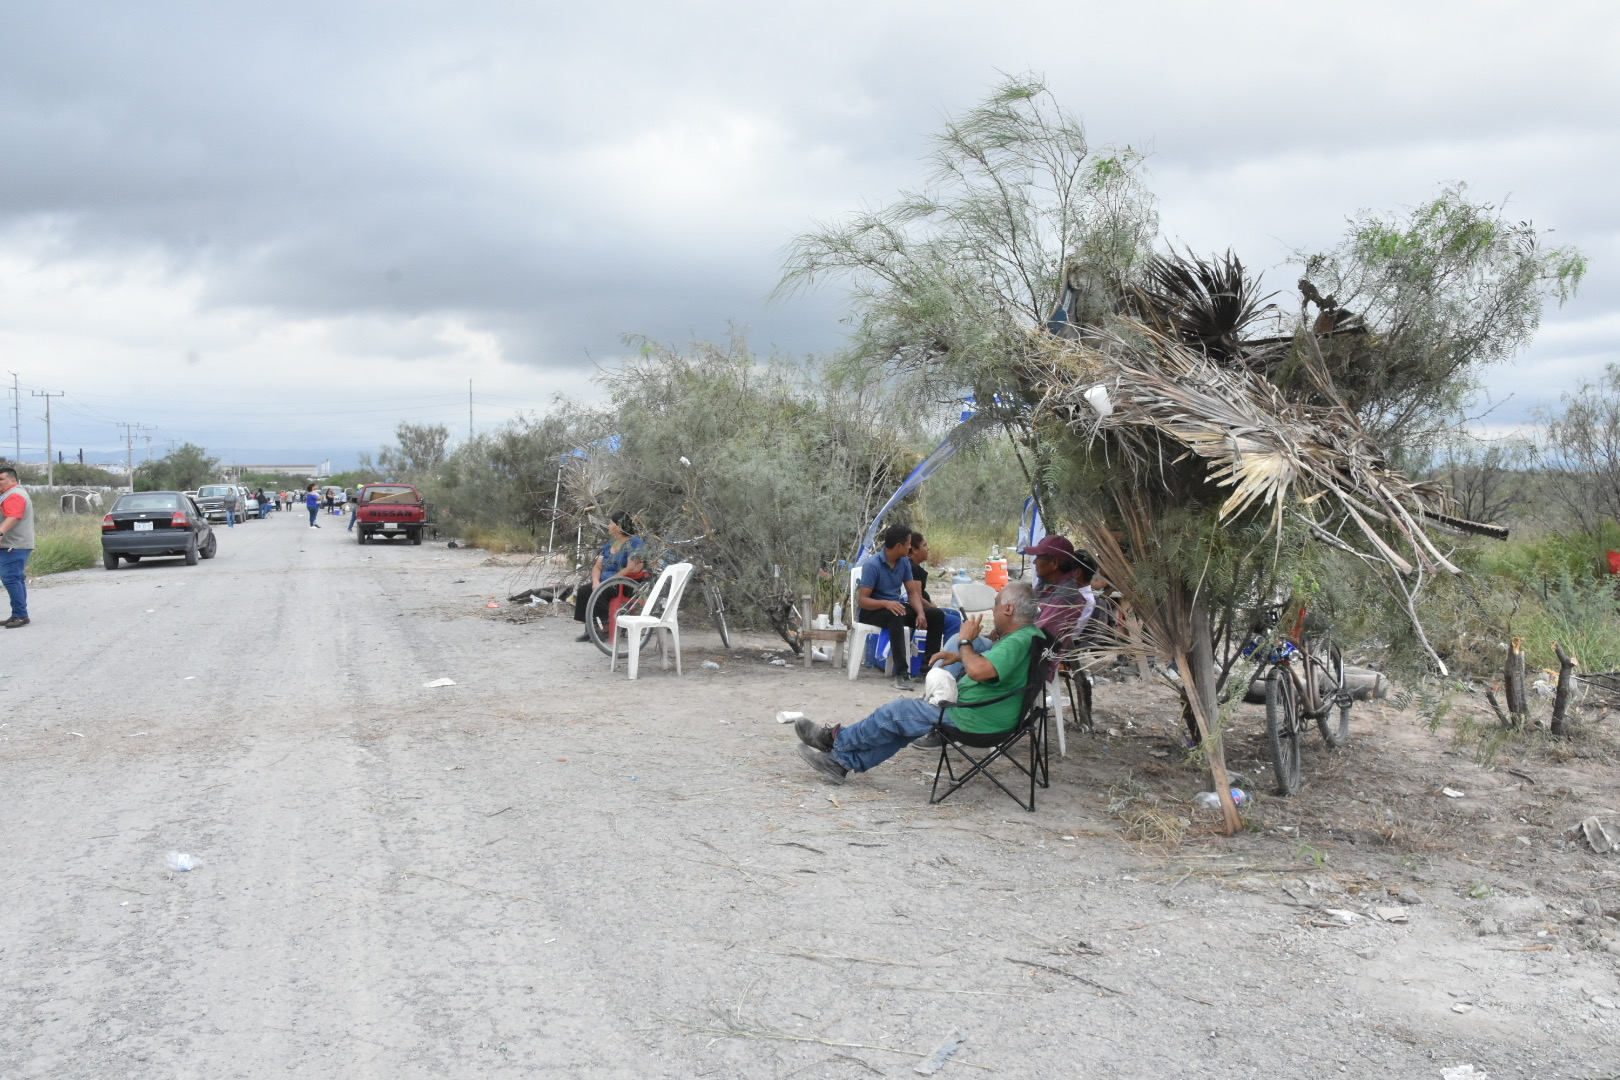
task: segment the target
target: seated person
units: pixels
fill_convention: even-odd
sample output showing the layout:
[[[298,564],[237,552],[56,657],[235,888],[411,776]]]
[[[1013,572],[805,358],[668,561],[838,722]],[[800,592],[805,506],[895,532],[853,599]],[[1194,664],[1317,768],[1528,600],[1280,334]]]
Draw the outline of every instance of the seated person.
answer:
[[[927,621],[923,665],[924,671],[930,666],[933,658],[940,650],[946,620],[944,611],[934,605],[928,591],[929,572],[924,565],[929,557],[928,543],[923,533],[912,531],[908,556],[923,604],[923,611]]]
[[[1031,646],[1040,631],[1034,625],[1038,607],[1030,584],[1014,581],[999,593],[992,614],[996,644],[982,654],[973,646],[981,628],[979,616],[965,623],[961,653],[943,652],[935,660],[941,664],[961,663],[965,673],[958,687],[959,704],[968,705],[1009,695],[1006,699],[980,709],[947,708],[944,715],[946,724],[969,733],[999,733],[1015,727],[1022,708],[1021,691],[1028,681]],[[797,749],[801,757],[828,780],[841,784],[850,771],[863,772],[887,759],[913,741],[932,732],[941,710],[917,698],[901,698],[882,706],[861,721],[848,727],[822,725],[801,717],[794,728],[803,745]]]
[[[895,659],[896,684],[899,689],[910,690],[913,686],[908,663],[904,659],[903,632],[913,625],[919,629],[926,629],[928,622],[923,606],[920,585],[916,580],[909,557],[911,530],[906,526],[890,526],[882,535],[883,550],[868,556],[859,563],[861,574],[857,594],[857,618],[860,622],[889,629],[892,655]]]
[[[1036,624],[1058,642],[1066,643],[1072,640],[1090,617],[1095,606],[1095,596],[1090,587],[1096,568],[1088,553],[1077,553],[1070,541],[1063,536],[1049,535],[1037,544],[1019,551],[1033,557],[1037,582],[1035,592],[1041,608]]]
[[[603,582],[621,574],[636,576],[644,573],[643,551],[645,542],[635,534],[635,525],[629,514],[623,511],[612,513],[608,526],[609,540],[603,546],[592,567],[591,584],[589,588],[581,587],[576,595],[574,618],[576,622],[586,623],[592,595],[600,588]],[[591,640],[588,628],[576,640],[582,642]]]

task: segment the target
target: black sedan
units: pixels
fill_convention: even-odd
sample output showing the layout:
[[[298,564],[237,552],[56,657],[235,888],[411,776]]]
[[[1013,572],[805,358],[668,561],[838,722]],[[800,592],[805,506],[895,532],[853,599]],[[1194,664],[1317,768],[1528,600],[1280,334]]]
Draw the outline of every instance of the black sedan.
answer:
[[[148,556],[182,556],[188,565],[195,565],[199,559],[213,558],[217,551],[217,540],[204,514],[185,493],[172,491],[130,493],[120,497],[102,523],[103,565],[109,570],[117,569],[121,558],[133,564]]]

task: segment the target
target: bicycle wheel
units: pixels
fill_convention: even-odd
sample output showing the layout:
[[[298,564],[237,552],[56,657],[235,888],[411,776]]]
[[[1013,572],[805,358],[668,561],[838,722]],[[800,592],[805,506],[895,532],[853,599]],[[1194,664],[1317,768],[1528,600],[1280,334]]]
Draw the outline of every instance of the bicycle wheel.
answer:
[[[647,593],[653,585],[653,578],[638,579],[620,575],[605,580],[590,597],[586,617],[586,627],[592,641],[604,655],[611,655],[613,644],[612,617],[614,613],[613,601],[621,600],[616,612],[622,614],[638,614],[642,612]],[[645,650],[654,643],[657,635],[650,633],[643,636],[641,649]]]
[[[1289,795],[1298,789],[1300,782],[1300,734],[1302,723],[1297,692],[1287,666],[1275,665],[1269,672],[1266,685],[1266,730],[1268,746],[1280,795]]]
[[[1317,717],[1317,726],[1329,748],[1339,748],[1347,741],[1349,733],[1350,712],[1355,698],[1345,687],[1343,657],[1337,650],[1333,649],[1330,654],[1331,664],[1321,680],[1325,685],[1322,695],[1325,704],[1322,714]],[[1338,713],[1336,723],[1333,715]]]
[[[705,601],[712,621],[719,636],[724,649],[731,650],[731,644],[725,616],[723,596],[718,586],[705,577],[701,582]]]

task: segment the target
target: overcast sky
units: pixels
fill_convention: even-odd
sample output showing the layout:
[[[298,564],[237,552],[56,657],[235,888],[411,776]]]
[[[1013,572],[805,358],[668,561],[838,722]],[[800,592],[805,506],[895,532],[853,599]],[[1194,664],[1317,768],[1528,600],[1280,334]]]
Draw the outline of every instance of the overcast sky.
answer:
[[[1620,356],[1620,216],[1612,191],[1620,157],[1620,7],[1612,3],[1058,3],[576,4],[469,2],[0,3],[0,370],[21,378],[24,460],[43,459],[40,389],[67,391],[53,402],[57,447],[103,460],[122,444],[122,420],[148,425],[155,451],[191,440],[230,460],[346,461],[386,440],[398,419],[443,422],[465,435],[469,378],[481,430],[564,393],[588,395],[595,366],[613,364],[625,332],[677,342],[745,325],[760,351],[813,352],[838,347],[843,298],[833,289],[770,304],[786,243],[814,220],[885,200],[922,177],[927,134],[981,98],[1002,72],[1039,71],[1097,142],[1146,148],[1166,238],[1203,251],[1233,247],[1277,289],[1293,282],[1290,251],[1331,243],[1354,211],[1411,207],[1457,179],[1589,253],[1593,270],[1579,299],[1548,314],[1534,348],[1491,378],[1498,423],[1517,423]]]

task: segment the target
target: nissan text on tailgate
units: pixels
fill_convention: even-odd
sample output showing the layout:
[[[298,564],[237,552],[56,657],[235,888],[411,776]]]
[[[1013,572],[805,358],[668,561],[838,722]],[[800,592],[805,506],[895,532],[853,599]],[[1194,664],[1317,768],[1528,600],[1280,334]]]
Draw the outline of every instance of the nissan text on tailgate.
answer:
[[[365,486],[360,490],[356,507],[354,528],[360,545],[377,538],[408,537],[411,543],[420,545],[426,518],[426,507],[418,490],[410,484],[376,484]]]

